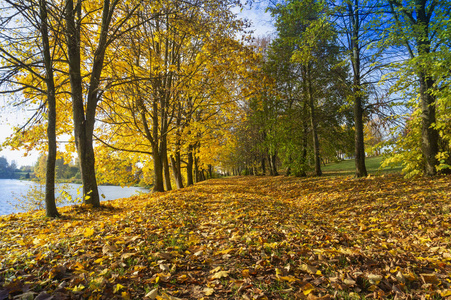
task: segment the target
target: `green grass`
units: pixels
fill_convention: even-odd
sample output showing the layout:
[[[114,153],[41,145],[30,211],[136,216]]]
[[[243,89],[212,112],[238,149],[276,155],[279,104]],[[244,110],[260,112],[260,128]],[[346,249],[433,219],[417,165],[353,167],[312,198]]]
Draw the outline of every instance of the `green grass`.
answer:
[[[327,175],[355,175],[355,162],[354,158],[349,160],[346,160],[335,163],[327,164],[326,166],[322,167],[322,171]],[[368,174],[374,175],[378,175],[382,174],[389,173],[401,172],[401,166],[393,168],[389,168],[382,170],[379,169],[383,158],[379,156],[380,157],[374,157],[366,158],[365,161],[366,167]]]

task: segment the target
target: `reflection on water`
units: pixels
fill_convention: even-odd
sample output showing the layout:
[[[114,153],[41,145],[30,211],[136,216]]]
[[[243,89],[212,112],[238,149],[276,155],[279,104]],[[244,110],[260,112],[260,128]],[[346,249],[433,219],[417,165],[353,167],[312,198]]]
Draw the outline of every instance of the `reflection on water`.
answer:
[[[23,211],[18,209],[12,204],[23,199],[32,188],[38,186],[36,182],[18,180],[6,179],[0,179],[0,215],[10,214]],[[112,186],[99,186],[99,194],[104,195],[105,198],[101,197],[101,200],[112,200],[120,198],[125,198],[140,193],[145,193],[149,191],[143,188]],[[81,184],[63,184],[64,191],[68,193],[73,199],[81,198]],[[62,191],[58,191],[56,195],[57,197]]]

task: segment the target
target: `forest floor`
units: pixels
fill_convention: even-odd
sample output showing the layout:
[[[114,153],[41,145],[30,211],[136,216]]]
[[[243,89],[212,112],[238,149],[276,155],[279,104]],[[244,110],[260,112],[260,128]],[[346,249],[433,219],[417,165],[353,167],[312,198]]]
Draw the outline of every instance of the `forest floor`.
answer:
[[[438,299],[451,298],[451,177],[408,180],[395,173],[361,179],[346,177],[301,178],[285,177],[237,177],[209,180],[185,189],[104,202],[99,210],[78,206],[61,208],[62,219],[45,219],[42,212],[10,215],[0,218],[0,300],[9,299],[254,299]]]

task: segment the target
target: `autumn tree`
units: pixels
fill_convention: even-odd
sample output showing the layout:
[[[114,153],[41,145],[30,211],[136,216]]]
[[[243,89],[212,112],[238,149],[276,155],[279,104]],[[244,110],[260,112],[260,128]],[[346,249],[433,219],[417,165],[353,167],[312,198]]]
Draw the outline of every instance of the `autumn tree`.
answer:
[[[277,16],[277,28],[280,36],[273,41],[271,49],[272,65],[271,69],[275,76],[279,91],[284,101],[283,110],[286,115],[287,125],[295,119],[299,123],[295,131],[296,126],[290,125],[286,127],[287,137],[283,140],[290,140],[289,135],[297,137],[298,141],[293,144],[286,143],[288,152],[287,163],[293,165],[294,160],[298,162],[297,172],[301,175],[305,174],[308,152],[312,153],[316,175],[321,176],[321,154],[320,145],[321,141],[320,132],[326,132],[334,128],[340,128],[341,116],[332,109],[327,113],[327,108],[334,107],[338,109],[346,95],[346,69],[339,65],[339,49],[336,43],[336,38],[325,13],[326,7],[319,3],[307,1],[291,1],[284,6],[280,5],[273,9],[273,14]],[[307,135],[311,137],[311,144],[306,140]],[[326,120],[336,120],[329,125]],[[292,145],[298,145],[295,149]]]
[[[404,93],[412,98],[413,116],[409,122],[407,134],[400,143],[395,159],[402,160],[405,165],[412,164],[407,168],[414,173],[419,173],[422,168],[422,174],[430,176],[435,175],[439,169],[449,166],[446,162],[449,157],[450,139],[445,128],[449,128],[449,102],[446,92],[449,88],[449,42],[450,38],[449,15],[451,8],[451,1],[420,0],[416,1],[409,1],[387,0],[386,2],[389,13],[389,25],[385,32],[385,39],[388,45],[395,47],[404,47],[405,51],[401,63],[393,65],[399,69],[395,76],[399,79],[393,90]],[[410,150],[420,148],[421,152],[414,151],[417,155]],[[422,147],[414,147],[418,143]],[[412,149],[406,148],[408,143]],[[418,160],[419,155],[422,159]]]
[[[54,61],[57,45],[51,43],[50,32],[56,32],[57,20],[60,16],[57,12],[49,15],[48,11],[49,3],[44,0],[38,2],[30,1],[3,1],[2,14],[0,21],[0,28],[1,32],[0,41],[0,51],[1,67],[0,82],[5,89],[1,93],[11,94],[18,93],[26,99],[18,101],[17,105],[29,103],[37,107],[36,112],[21,130],[26,130],[27,124],[34,122],[45,114],[47,121],[47,154],[45,184],[45,204],[47,217],[59,217],[55,202],[55,164],[57,152],[56,135],[56,89],[54,79]],[[14,137],[6,142],[15,147],[20,145],[20,138]]]
[[[145,165],[152,164],[152,168],[144,167],[154,173],[154,191],[162,191],[171,189],[171,169],[178,187],[183,187],[181,167],[182,156],[185,157],[188,185],[193,183],[193,176],[202,174],[199,170],[202,144],[208,142],[210,150],[214,150],[211,135],[219,126],[220,120],[233,112],[228,112],[224,105],[231,102],[229,97],[234,89],[229,89],[229,80],[233,80],[232,67],[241,48],[240,44],[234,41],[234,32],[239,29],[240,24],[233,16],[224,3],[195,1],[191,2],[169,1],[157,6],[150,5],[140,10],[133,22],[143,24],[131,30],[119,41],[115,44],[117,57],[121,57],[116,64],[111,64],[111,72],[118,83],[104,96],[109,99],[103,110],[103,134],[99,133],[98,138],[105,146],[125,153],[143,154],[141,160]],[[109,130],[115,132],[114,136],[108,137]]]
[[[107,83],[101,80],[103,71],[107,47],[126,30],[124,26],[140,5],[135,3],[130,7],[119,6],[119,0],[96,2],[87,2],[66,0],[64,4],[65,20],[65,44],[67,51],[72,107],[74,131],[74,138],[80,163],[80,168],[83,186],[83,198],[85,202],[95,207],[100,206],[100,201],[97,186],[93,140],[97,108]],[[84,68],[88,64],[88,71]]]
[[[344,0],[337,3],[334,1],[330,4],[333,9],[330,13],[334,20],[334,25],[335,29],[339,35],[339,40],[346,53],[352,75],[351,92],[349,99],[353,106],[355,135],[355,177],[363,177],[367,176],[367,172],[365,164],[364,128],[365,120],[365,114],[369,113],[365,110],[371,91],[370,87],[379,81],[381,60],[383,48],[371,46],[378,43],[381,37],[376,33],[376,28],[380,28],[381,21],[378,17],[377,13],[380,7],[379,1],[355,0]]]

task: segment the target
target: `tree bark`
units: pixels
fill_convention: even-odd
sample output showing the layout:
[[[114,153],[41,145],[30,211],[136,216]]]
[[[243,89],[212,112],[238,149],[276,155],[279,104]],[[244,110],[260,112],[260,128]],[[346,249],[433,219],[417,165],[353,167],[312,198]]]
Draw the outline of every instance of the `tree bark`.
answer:
[[[55,196],[55,168],[57,151],[56,136],[56,102],[53,67],[50,51],[50,44],[48,34],[47,4],[45,0],[40,0],[39,3],[40,8],[41,34],[46,77],[47,93],[48,117],[47,133],[48,141],[48,152],[46,164],[45,202],[46,212],[46,216],[52,218],[61,216],[60,215],[57,210]]]
[[[175,154],[175,158],[171,155],[170,160],[171,158],[171,162],[173,173],[173,175],[175,179],[176,185],[178,189],[182,189],[184,187],[181,173],[181,165],[180,152],[176,152]]]
[[[187,186],[193,185],[194,184],[193,179],[193,165],[194,161],[193,156],[193,150],[191,144],[188,148],[188,153],[187,172]]]
[[[317,122],[315,114],[315,109],[313,93],[312,84],[311,72],[311,68],[310,64],[306,67],[307,79],[307,85],[308,91],[307,89],[308,100],[310,111],[310,120],[312,129],[313,141],[314,151],[315,173],[317,177],[322,175],[321,167],[320,150],[320,145],[318,137],[317,128]]]
[[[92,136],[87,140],[87,121],[85,118],[82,83],[81,68],[80,41],[80,24],[76,25],[75,14],[79,14],[80,7],[77,4],[78,11],[73,10],[74,4],[72,0],[66,0],[66,37],[69,65],[69,73],[71,88],[72,103],[73,109],[74,133],[74,137],[80,164],[80,169],[83,187],[83,201],[96,207],[100,206],[100,202],[95,177],[94,161],[92,145]],[[88,146],[89,141],[91,141],[91,147]]]
[[[352,29],[350,42],[351,44],[351,59],[353,74],[353,84],[354,106],[355,137],[355,177],[363,177],[367,176],[367,172],[365,162],[364,130],[363,121],[363,115],[361,75],[359,39],[360,26],[359,15],[359,0],[354,0],[354,4],[348,1],[348,12]]]
[[[434,87],[434,80],[427,72],[426,67],[418,64],[416,74],[418,77],[420,88],[419,87],[422,126],[421,131],[421,146],[424,165],[424,174],[427,176],[433,176],[437,174],[436,167],[439,163],[436,157],[439,152],[439,133],[436,129],[432,127],[436,120],[436,98],[431,92]],[[401,9],[400,12],[405,16],[408,21],[407,25],[417,30],[415,40],[416,44],[417,56],[420,57],[431,53],[431,38],[429,35],[429,28],[433,11],[427,12],[427,4],[425,0],[415,1],[416,6],[414,12],[410,9]],[[395,10],[394,6],[401,8],[404,4],[401,2],[389,0],[390,7],[398,26],[402,26]],[[415,55],[407,41],[404,41],[409,52],[411,59],[415,59]],[[433,0],[434,7],[437,3]]]
[[[194,164],[194,179],[196,183],[199,182],[200,182],[200,177],[198,165],[198,158],[194,155],[196,154],[193,154]]]
[[[280,174],[278,174],[276,162],[277,154],[271,154],[273,155],[269,155],[271,175],[273,176],[277,176]]]
[[[97,105],[99,100],[99,94],[100,78],[103,67],[105,52],[108,45],[107,38],[109,27],[114,9],[117,2],[110,6],[110,0],[104,0],[103,7],[102,20],[98,44],[92,59],[93,63],[86,103],[86,116],[84,107],[81,68],[80,41],[81,4],[81,1],[77,2],[75,11],[73,0],[66,0],[65,7],[66,14],[65,18],[66,24],[66,37],[69,65],[69,74],[71,86],[71,92],[73,107],[74,135],[78,155],[80,162],[80,166],[83,188],[83,201],[95,207],[100,207],[100,201],[95,172],[95,158],[93,146],[93,135]],[[76,23],[76,13],[79,17]]]
[[[169,165],[167,152],[167,140],[165,135],[162,139],[161,144],[161,155],[163,167],[165,186],[167,191],[168,191],[172,190],[171,179]]]
[[[154,184],[153,191],[156,192],[164,192],[164,187],[163,170],[163,166],[159,150],[157,146],[153,147],[152,155],[154,167]]]
[[[422,113],[421,117],[422,119],[422,134],[421,141],[424,160],[424,174],[428,176],[436,175],[437,172],[436,167],[439,163],[436,157],[439,151],[438,142],[439,144],[439,135],[437,130],[433,126],[436,121],[436,110],[435,106],[436,98],[428,91],[433,87],[434,81],[430,78],[426,77],[424,73],[419,73],[420,91],[420,98]]]

